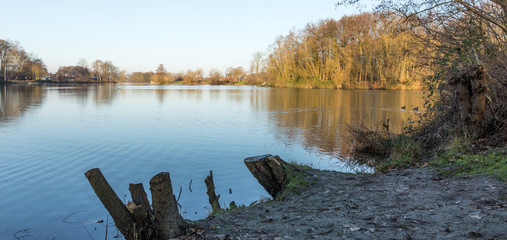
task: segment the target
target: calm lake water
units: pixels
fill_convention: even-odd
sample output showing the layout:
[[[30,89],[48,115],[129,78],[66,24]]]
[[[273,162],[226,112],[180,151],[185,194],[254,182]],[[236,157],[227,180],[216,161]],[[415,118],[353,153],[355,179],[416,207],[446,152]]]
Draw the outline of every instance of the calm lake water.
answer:
[[[98,166],[121,199],[129,195],[128,184],[142,182],[148,192],[150,178],[162,170],[170,172],[175,194],[182,187],[180,202],[182,215],[188,219],[204,218],[210,211],[203,179],[213,170],[217,195],[221,194],[221,204],[228,205],[231,201],[247,205],[268,195],[243,164],[243,158],[270,153],[279,155],[286,161],[310,164],[317,168],[350,172],[355,170],[343,163],[340,153],[346,141],[344,137],[346,124],[362,121],[373,128],[378,126],[389,117],[393,131],[400,131],[401,123],[413,114],[412,107],[423,107],[422,93],[415,91],[378,91],[286,89],[240,86],[164,86],[121,84],[112,86],[100,85],[64,85],[50,86],[18,85],[0,86],[0,188],[3,192],[0,201],[0,239],[13,239],[24,236],[29,239],[102,239],[105,235],[105,223],[107,212],[95,195],[83,173]],[[109,239],[117,234],[109,227]]]

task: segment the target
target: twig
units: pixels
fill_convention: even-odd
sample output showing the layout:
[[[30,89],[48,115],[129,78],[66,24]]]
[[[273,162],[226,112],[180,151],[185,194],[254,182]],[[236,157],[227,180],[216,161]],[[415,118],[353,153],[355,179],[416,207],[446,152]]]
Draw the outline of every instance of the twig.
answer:
[[[15,235],[13,235],[17,240],[18,238],[18,240],[26,237],[31,236],[30,229],[23,229],[21,230],[20,230],[13,234]],[[28,235],[19,236],[19,237],[16,235],[20,233],[25,233]]]
[[[90,233],[86,228],[82,222],[78,217],[74,217],[77,219],[77,222],[68,221],[67,219],[72,216],[73,216],[78,213],[84,212],[86,211],[78,211],[70,214],[62,220],[63,222],[68,223],[79,223],[84,229],[88,234],[90,238],[91,239],[93,240],[93,238]]]
[[[76,211],[78,212],[74,212],[70,214],[62,220],[63,222],[68,223],[80,223],[78,222],[67,221],[67,219],[75,214],[83,212],[86,212],[84,211]]]
[[[180,203],[179,204],[179,200],[181,196],[182,190],[182,186],[180,186],[180,188],[178,196],[176,202],[179,207],[180,207],[180,211],[182,207]]]
[[[107,240],[108,232],[108,215],[106,215],[106,229],[105,240]]]
[[[84,230],[85,228],[85,230],[88,234],[91,240],[93,240],[93,238],[90,233],[80,219],[78,217],[78,221],[83,228]]]
[[[180,188],[177,200],[175,201],[178,202],[181,196],[182,191],[182,187],[180,185]]]
[[[191,187],[192,181],[192,179],[191,179],[189,185],[189,189],[191,193],[192,191]]]

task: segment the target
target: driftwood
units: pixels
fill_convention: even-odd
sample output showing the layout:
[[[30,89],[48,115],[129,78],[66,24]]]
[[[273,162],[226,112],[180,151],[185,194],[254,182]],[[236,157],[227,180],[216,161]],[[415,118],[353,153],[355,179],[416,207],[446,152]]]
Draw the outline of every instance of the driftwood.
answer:
[[[183,218],[179,215],[175,198],[172,189],[169,173],[165,172],[159,173],[150,180],[150,187],[152,195],[153,205],[153,211],[151,208],[146,193],[142,184],[130,184],[129,189],[133,201],[128,203],[127,206],[120,200],[98,168],[88,170],[85,174],[96,194],[114,220],[116,226],[127,240],[148,239],[165,239],[177,237],[185,232]]]
[[[288,182],[287,171],[291,171],[304,172],[296,167],[282,160],[279,156],[275,156],[269,154],[265,155],[257,156],[247,158],[243,161],[252,174],[264,188],[272,197],[276,197],[280,192],[284,190]]]
[[[209,202],[212,207],[212,212],[214,213],[220,210],[221,209],[220,206],[219,201],[220,195],[217,196],[215,192],[215,188],[214,184],[212,171],[210,171],[210,175],[205,178],[205,182],[207,189],[207,193],[209,200]]]
[[[102,203],[114,220],[115,224],[118,229],[123,235],[127,240],[135,239],[134,236],[134,226],[135,220],[130,212],[111,187],[101,172],[97,167],[86,172],[85,175],[90,183],[96,194]]]

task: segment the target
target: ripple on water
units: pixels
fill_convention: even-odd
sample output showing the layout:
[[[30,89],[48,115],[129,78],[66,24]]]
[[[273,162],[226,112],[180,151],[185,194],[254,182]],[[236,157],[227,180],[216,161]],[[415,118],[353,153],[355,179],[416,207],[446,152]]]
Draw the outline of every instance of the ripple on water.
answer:
[[[277,154],[288,161],[313,164],[317,167],[329,168],[333,161],[338,164],[333,169],[346,170],[329,149],[334,151],[341,129],[332,126],[341,126],[360,118],[365,111],[371,111],[377,117],[390,117],[393,125],[408,116],[408,111],[372,111],[376,108],[391,109],[395,105],[376,102],[374,106],[363,100],[354,105],[336,106],[345,96],[356,94],[349,99],[361,99],[364,92],[316,91],[246,87],[121,85],[121,91],[104,87],[61,87],[41,88],[42,97],[29,107],[16,109],[16,115],[0,119],[0,188],[7,193],[0,198],[0,211],[0,239],[10,239],[17,230],[30,227],[33,236],[38,236],[42,239],[89,239],[88,233],[78,222],[66,223],[62,220],[73,213],[80,212],[70,217],[75,221],[81,220],[94,239],[103,239],[105,228],[95,220],[104,219],[107,213],[95,195],[84,175],[86,170],[99,167],[121,200],[128,193],[128,183],[141,181],[148,192],[150,178],[160,171],[170,172],[175,194],[182,190],[180,201],[183,215],[191,220],[205,217],[209,212],[204,179],[213,169],[217,194],[221,194],[221,202],[226,205],[231,201],[246,205],[268,195],[251,175],[243,163],[243,158],[263,154]],[[400,104],[415,107],[415,99]]]

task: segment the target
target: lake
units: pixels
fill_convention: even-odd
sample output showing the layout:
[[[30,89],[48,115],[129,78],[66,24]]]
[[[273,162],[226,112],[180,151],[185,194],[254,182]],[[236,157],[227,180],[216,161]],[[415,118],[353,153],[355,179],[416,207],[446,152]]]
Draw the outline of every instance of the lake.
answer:
[[[0,188],[3,192],[0,202],[0,239],[13,239],[27,235],[25,239],[101,239],[105,236],[107,212],[96,196],[84,175],[87,170],[98,167],[121,199],[129,200],[128,184],[142,182],[148,192],[150,178],[162,171],[170,172],[175,194],[181,189],[180,212],[184,218],[195,220],[207,216],[211,210],[207,198],[204,178],[213,170],[216,192],[221,195],[220,202],[228,206],[231,201],[247,205],[268,195],[244,165],[243,159],[254,155],[275,154],[287,161],[309,164],[316,168],[350,172],[369,169],[353,169],[343,161],[342,152],[347,142],[346,125],[363,121],[369,127],[379,127],[389,117],[392,131],[400,131],[402,123],[414,114],[413,107],[423,110],[423,96],[421,91],[347,90],[271,88],[247,86],[167,86],[136,84],[113,85],[0,85]],[[109,226],[109,239],[117,233]]]

